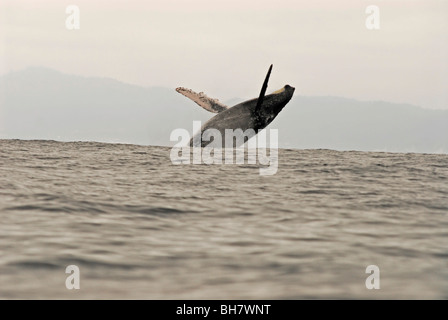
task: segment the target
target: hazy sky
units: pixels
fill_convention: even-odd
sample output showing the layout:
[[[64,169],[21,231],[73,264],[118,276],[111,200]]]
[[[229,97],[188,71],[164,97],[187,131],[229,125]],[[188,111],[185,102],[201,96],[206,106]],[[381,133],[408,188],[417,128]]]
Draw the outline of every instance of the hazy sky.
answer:
[[[269,89],[274,90],[288,84],[296,87],[296,94],[309,95],[333,95],[366,100],[380,100],[411,103],[430,108],[448,108],[448,0],[319,0],[269,1],[227,0],[223,1],[201,0],[186,1],[176,0],[150,1],[76,0],[65,1],[0,0],[0,74],[33,66],[49,67],[68,73],[89,76],[110,77],[121,81],[144,86],[185,86],[223,100],[235,97],[257,97],[269,64],[274,63]],[[368,15],[365,11],[368,5],[377,5],[380,10],[380,30],[368,30],[364,24]],[[65,23],[68,16],[65,11],[68,5],[77,5],[80,10],[80,30],[66,30]]]

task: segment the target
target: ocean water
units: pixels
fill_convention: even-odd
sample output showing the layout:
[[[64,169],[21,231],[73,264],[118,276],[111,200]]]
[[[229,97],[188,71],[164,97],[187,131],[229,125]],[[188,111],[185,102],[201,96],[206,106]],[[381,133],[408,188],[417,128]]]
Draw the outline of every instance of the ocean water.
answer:
[[[259,165],[173,165],[169,159],[170,149],[165,147],[79,142],[0,140],[0,298],[7,299],[448,299],[448,155],[359,152],[340,152],[328,150],[279,150],[279,168],[274,176],[259,176]],[[71,264],[79,267],[80,289],[67,290],[65,268]],[[369,264],[378,266],[380,289],[366,289],[366,268]]]

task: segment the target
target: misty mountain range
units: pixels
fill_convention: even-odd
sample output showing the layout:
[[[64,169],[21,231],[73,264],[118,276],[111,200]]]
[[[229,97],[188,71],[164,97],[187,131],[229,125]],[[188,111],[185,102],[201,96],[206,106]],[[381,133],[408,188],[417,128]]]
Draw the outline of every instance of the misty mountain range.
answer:
[[[177,128],[184,128],[192,132],[192,120],[206,121],[215,115],[206,111],[178,93],[172,88],[136,86],[105,78],[93,78],[69,75],[45,68],[30,68],[0,77],[0,139],[47,139],[63,141],[95,141],[128,143],[146,145],[174,145],[170,140],[170,133]],[[279,146],[283,148],[322,148],[340,150],[441,153],[448,153],[448,110],[431,110],[409,105],[378,101],[368,102],[336,97],[315,97],[295,95],[291,101],[268,127],[279,129]],[[236,98],[223,103],[233,105],[243,100]],[[203,88],[190,88],[202,92]],[[186,85],[180,80],[178,85]],[[253,97],[257,96],[259,92],[254,92]]]

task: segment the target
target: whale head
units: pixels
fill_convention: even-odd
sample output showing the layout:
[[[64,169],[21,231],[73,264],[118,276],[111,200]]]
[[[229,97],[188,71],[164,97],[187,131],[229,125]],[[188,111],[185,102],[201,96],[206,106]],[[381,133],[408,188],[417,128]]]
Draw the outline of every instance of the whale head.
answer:
[[[257,112],[257,120],[256,129],[262,129],[268,125],[275,118],[291,99],[294,93],[295,88],[289,85],[285,85],[284,87],[264,97],[262,104],[258,110],[254,110]]]
[[[272,107],[276,109],[272,111],[278,110],[277,114],[291,99],[294,93],[295,89],[295,88],[287,84],[282,88],[276,91],[271,94],[272,98],[270,98],[272,102],[271,103]],[[266,105],[263,104],[263,107],[266,108]],[[269,95],[265,98],[269,99]],[[280,108],[279,110],[277,109]]]

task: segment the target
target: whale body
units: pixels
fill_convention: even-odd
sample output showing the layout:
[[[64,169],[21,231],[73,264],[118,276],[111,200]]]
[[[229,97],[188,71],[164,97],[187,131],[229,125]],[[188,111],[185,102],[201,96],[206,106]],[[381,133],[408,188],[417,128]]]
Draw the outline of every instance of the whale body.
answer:
[[[268,95],[265,95],[270,74],[273,65],[271,65],[258,98],[251,99],[231,107],[226,106],[215,99],[211,99],[202,93],[196,93],[191,90],[180,87],[175,90],[191,99],[208,111],[217,113],[218,114],[206,122],[196,134],[190,140],[190,146],[199,146],[204,147],[208,146],[219,147],[239,147],[271,123],[279,113],[292,98],[295,88],[288,85]],[[214,140],[219,131],[222,139]],[[232,132],[233,136],[228,139],[224,137]],[[243,135],[242,138],[237,135]]]

